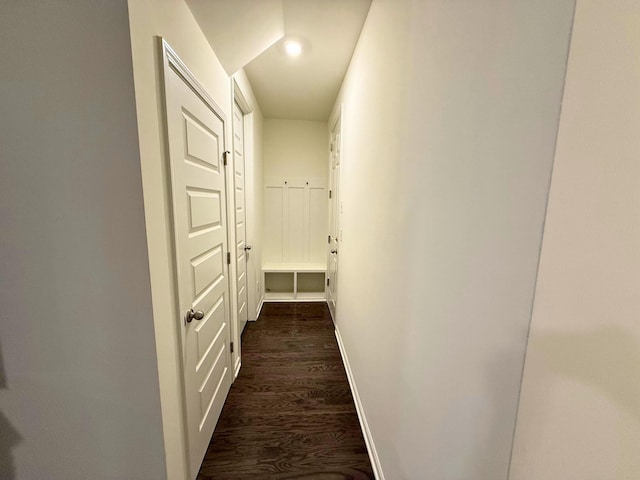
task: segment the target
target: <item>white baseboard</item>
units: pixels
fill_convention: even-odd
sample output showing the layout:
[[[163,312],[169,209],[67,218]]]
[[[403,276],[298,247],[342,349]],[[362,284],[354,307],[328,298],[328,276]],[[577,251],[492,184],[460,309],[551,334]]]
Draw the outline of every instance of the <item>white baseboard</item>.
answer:
[[[354,380],[349,362],[339,330],[336,325],[335,333],[348,380],[354,400],[356,409],[361,427],[376,480],[385,480],[378,455],[375,446],[365,415],[357,388]]]
[[[261,311],[263,307],[265,299],[264,294],[260,299],[257,311],[256,320],[256,322],[261,313]]]
[[[236,362],[235,369],[234,367],[235,372],[234,379],[238,377],[240,371],[241,365],[241,361],[240,357],[238,357]]]
[[[326,303],[326,299],[322,298],[295,298],[297,299],[291,298],[265,298],[265,303],[298,303],[321,302]]]

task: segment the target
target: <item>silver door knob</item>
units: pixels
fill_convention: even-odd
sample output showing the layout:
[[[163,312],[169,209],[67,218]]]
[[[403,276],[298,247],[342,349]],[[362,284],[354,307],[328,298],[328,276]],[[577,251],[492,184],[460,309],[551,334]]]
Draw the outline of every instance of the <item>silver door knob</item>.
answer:
[[[244,250],[247,251],[251,250],[252,249],[251,245],[245,245]]]
[[[200,320],[204,318],[204,312],[200,310],[195,311],[195,313],[193,309],[189,309],[185,315],[185,323],[189,323],[193,320]]]

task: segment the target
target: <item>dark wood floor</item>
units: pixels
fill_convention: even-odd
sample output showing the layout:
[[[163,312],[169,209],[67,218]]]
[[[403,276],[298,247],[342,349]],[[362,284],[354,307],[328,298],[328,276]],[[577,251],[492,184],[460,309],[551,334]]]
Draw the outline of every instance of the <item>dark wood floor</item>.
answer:
[[[327,307],[325,303],[266,303],[258,321],[247,325],[242,342],[242,366],[240,374],[231,389],[197,479],[280,479],[357,480],[374,478]]]

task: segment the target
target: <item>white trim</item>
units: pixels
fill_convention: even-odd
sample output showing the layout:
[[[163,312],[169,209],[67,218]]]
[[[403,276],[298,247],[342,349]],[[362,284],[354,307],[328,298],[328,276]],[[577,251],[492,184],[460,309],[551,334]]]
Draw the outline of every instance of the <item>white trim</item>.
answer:
[[[280,272],[289,273],[301,272],[306,273],[325,273],[327,269],[326,263],[281,263],[271,262],[269,263],[265,263],[262,267],[262,271],[266,273],[276,273]]]
[[[226,128],[226,116],[224,112],[202,86],[195,76],[184,63],[167,42],[162,37],[158,37],[162,47],[163,69],[163,83],[162,87],[166,93],[165,79],[169,68],[173,69],[188,85],[222,121]]]
[[[369,427],[366,418],[365,414],[356,385],[340,333],[336,325],[335,334],[349,383],[354,400],[355,405],[361,427],[376,480],[385,480],[381,465]]]
[[[327,123],[329,127],[329,137],[339,121],[343,118],[344,109],[344,105],[341,101],[339,108],[335,108],[330,117]]]
[[[257,321],[261,313],[262,308],[265,302],[265,299],[264,294],[260,299],[257,311],[256,320],[252,320],[254,321]]]
[[[327,302],[326,298],[319,298],[321,297],[313,298],[304,298],[282,297],[270,297],[266,294],[264,302],[267,303],[297,303],[318,302],[322,302],[326,303]]]
[[[237,82],[235,78],[232,77],[233,89],[232,94],[232,100],[237,101],[244,116],[253,113],[254,109],[252,104],[248,101],[247,101],[245,96]]]
[[[229,249],[232,256],[232,267],[230,264],[230,274],[233,265],[233,273],[234,297],[232,302],[234,315],[232,320],[233,326],[232,330],[234,341],[238,346],[232,354],[232,360],[235,356],[236,367],[241,360],[241,332],[239,328],[239,317],[238,306],[240,302],[239,293],[237,246],[238,242],[237,231],[238,222],[236,201],[237,197],[236,154],[235,107],[237,102],[242,116],[242,140],[243,144],[242,167],[243,174],[242,179],[242,186],[243,202],[245,206],[245,232],[243,240],[245,246],[247,242],[247,232],[246,171],[246,116],[245,109],[246,103],[236,82],[232,78],[232,86],[230,112],[231,120],[230,124],[231,134],[231,141],[228,149],[230,160],[227,166],[231,167],[231,172],[228,178],[231,188],[227,190],[227,204],[233,204],[233,241]],[[249,296],[248,289],[248,263],[245,250],[245,307],[248,321]],[[227,168],[224,173],[227,174]]]
[[[238,376],[240,371],[241,365],[241,361],[240,357],[238,357],[236,362],[234,378],[235,380]],[[226,400],[225,401],[226,403]]]
[[[341,103],[336,115],[331,120],[331,127],[328,131],[329,137],[329,144],[333,146],[333,140],[338,138],[339,142],[335,144],[335,148],[339,153],[338,160],[334,166],[333,161],[333,151],[329,152],[328,171],[328,187],[333,194],[333,200],[327,199],[327,224],[326,228],[330,239],[332,234],[331,228],[332,222],[335,222],[335,236],[336,250],[341,248],[339,244],[342,242],[340,224],[341,215],[340,212],[340,196],[342,176],[340,173],[342,160],[343,118],[344,105]],[[334,287],[338,284],[340,256],[336,256],[336,268],[333,279],[334,285],[330,287],[326,282],[325,285],[325,295],[332,320],[335,325],[335,318],[337,315],[337,292]],[[329,279],[329,267],[332,261],[331,255],[332,244],[329,240],[326,251],[326,279]],[[334,184],[335,179],[334,169],[337,169],[338,176],[336,184]],[[334,295],[330,297],[329,292],[330,288]],[[329,208],[333,202],[334,209]]]
[[[236,102],[239,106],[242,116],[244,139],[244,173],[243,177],[244,181],[245,225],[245,245],[250,245],[255,244],[250,237],[250,233],[254,234],[254,222],[250,222],[249,215],[250,208],[253,215],[255,215],[254,209],[255,205],[249,203],[247,198],[250,190],[252,199],[255,203],[255,189],[252,181],[250,189],[247,186],[247,165],[251,165],[250,171],[254,172],[255,160],[256,140],[254,137],[255,108],[253,102],[249,100],[238,83],[235,73],[231,78],[231,103],[232,111]],[[250,271],[250,267],[251,263],[245,251],[245,273],[247,296],[247,322],[256,321],[258,318],[252,319],[253,314],[249,314],[249,307],[260,303],[262,300],[253,301],[257,295],[251,292],[255,292],[256,283],[249,285]],[[258,278],[262,282],[262,272],[256,267],[255,272],[250,275],[257,282]],[[258,308],[258,316],[261,308],[261,304]],[[251,86],[249,82],[249,89],[251,92]],[[239,351],[239,357],[241,357],[241,351]]]

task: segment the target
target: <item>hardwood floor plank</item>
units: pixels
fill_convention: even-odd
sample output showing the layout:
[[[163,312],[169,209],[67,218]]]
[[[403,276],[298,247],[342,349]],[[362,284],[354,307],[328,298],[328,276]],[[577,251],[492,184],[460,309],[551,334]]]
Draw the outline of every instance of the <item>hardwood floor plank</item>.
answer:
[[[227,479],[272,479],[365,480],[374,478],[344,368],[335,338],[333,325],[325,303],[266,303],[258,321],[247,325],[242,342],[242,369],[229,394],[198,476],[199,480]]]

